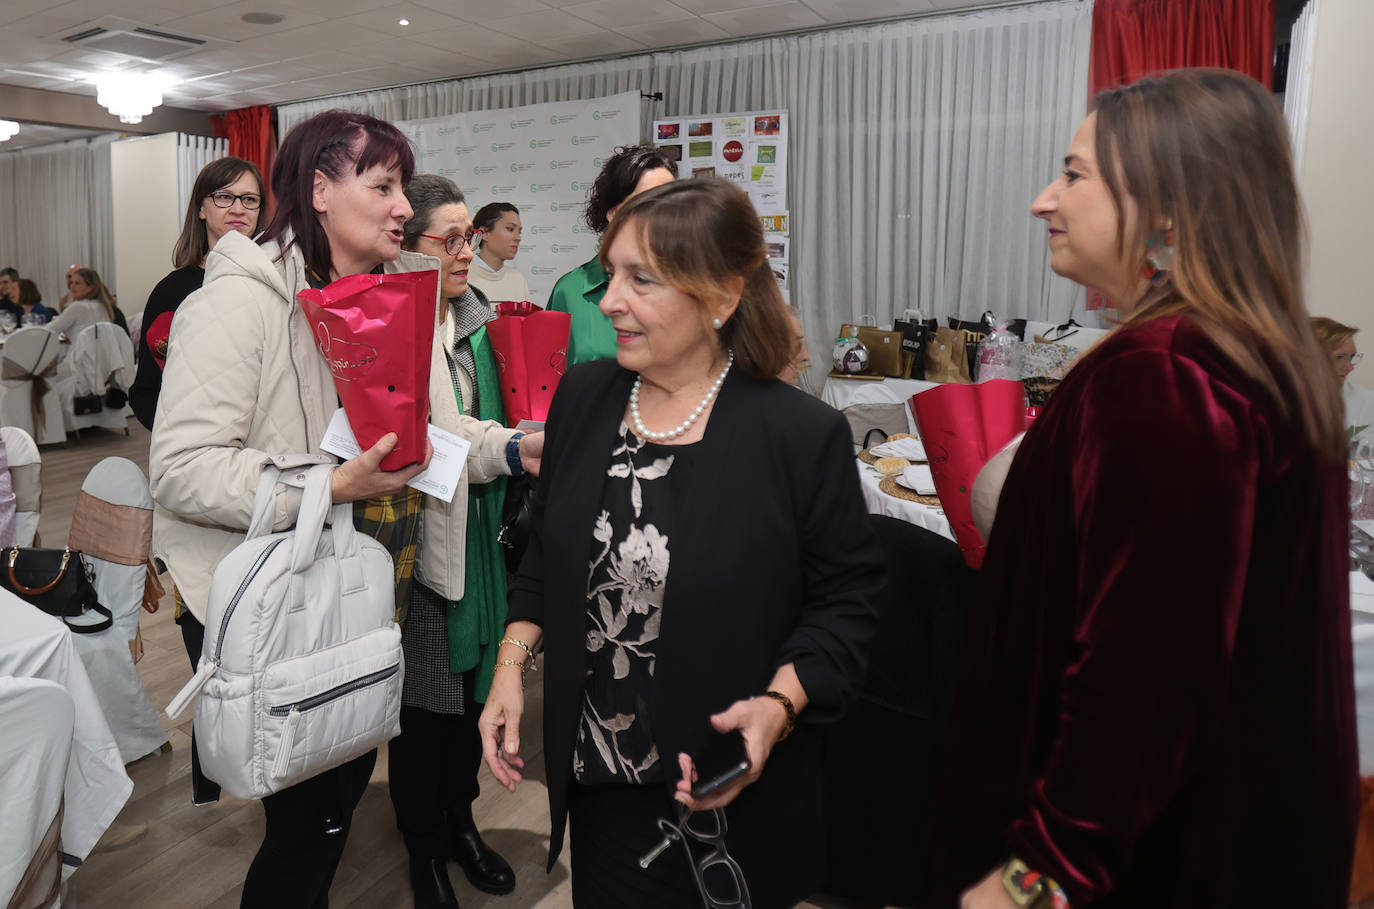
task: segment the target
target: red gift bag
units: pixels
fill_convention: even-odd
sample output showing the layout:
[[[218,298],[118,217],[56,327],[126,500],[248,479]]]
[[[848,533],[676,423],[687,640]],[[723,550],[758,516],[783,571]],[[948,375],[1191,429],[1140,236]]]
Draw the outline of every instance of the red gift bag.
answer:
[[[438,272],[434,270],[392,274],[361,274],[344,277],[320,289],[305,289],[296,296],[322,355],[330,365],[338,394],[355,437],[364,451],[389,432],[397,433],[397,447],[381,461],[382,470],[396,470],[425,458],[429,404],[429,374],[438,288]]]
[[[944,384],[912,396],[910,403],[929,462],[939,499],[968,565],[976,570],[981,567],[986,545],[972,520],[971,489],[978,472],[988,460],[1026,427],[1026,412],[1023,384],[1019,381],[992,380],[979,384]]]
[[[566,370],[571,317],[568,313],[544,311],[530,303],[501,303],[495,308],[499,316],[485,325],[495,354],[507,426],[514,427],[522,420],[545,421],[560,378]]]

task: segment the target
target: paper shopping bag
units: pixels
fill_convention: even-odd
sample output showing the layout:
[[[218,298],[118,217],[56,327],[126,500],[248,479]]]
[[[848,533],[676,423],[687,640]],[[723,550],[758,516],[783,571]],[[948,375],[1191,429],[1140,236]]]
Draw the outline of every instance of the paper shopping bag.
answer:
[[[946,384],[911,396],[910,403],[929,461],[940,502],[967,563],[976,570],[981,567],[986,546],[973,521],[970,495],[974,480],[982,466],[1025,427],[1024,391],[1019,381],[991,380],[980,384]]]
[[[497,318],[487,323],[486,328],[495,356],[507,426],[515,427],[522,420],[545,421],[559,381],[566,370],[571,317],[568,313],[544,311],[527,303],[499,304]]]
[[[395,470],[424,459],[429,409],[429,371],[438,289],[438,271],[389,274],[361,274],[344,277],[320,289],[304,289],[297,296],[319,350],[329,364],[337,392],[358,443],[366,451],[388,432],[396,432],[398,439],[395,449],[380,462],[383,470]]]

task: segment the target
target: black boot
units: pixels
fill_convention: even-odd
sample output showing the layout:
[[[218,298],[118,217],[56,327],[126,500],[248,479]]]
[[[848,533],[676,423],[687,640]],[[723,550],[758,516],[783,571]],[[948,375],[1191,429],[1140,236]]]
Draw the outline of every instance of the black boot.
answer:
[[[470,808],[466,808],[460,811],[448,813],[448,824],[453,855],[473,887],[486,893],[501,895],[511,893],[515,888],[516,880],[513,870],[507,862],[483,842],[472,818]]]
[[[448,876],[445,859],[427,859],[410,856],[410,877],[414,895],[415,909],[459,909],[459,904]]]

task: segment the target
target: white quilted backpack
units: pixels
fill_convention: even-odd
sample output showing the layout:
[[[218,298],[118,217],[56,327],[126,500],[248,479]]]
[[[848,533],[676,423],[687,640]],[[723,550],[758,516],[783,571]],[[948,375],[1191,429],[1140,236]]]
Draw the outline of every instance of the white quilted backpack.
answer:
[[[204,649],[195,675],[167,706],[167,715],[174,718],[200,693],[194,726],[204,773],[234,796],[256,800],[359,756],[398,734],[403,668],[400,627],[394,622],[394,577],[391,556],[379,542],[354,530],[351,503],[332,506],[332,528],[324,533],[324,520],[331,513],[330,465],[308,467],[296,529],[270,535],[277,468],[264,468],[246,540],[224,558],[212,576],[205,626]]]

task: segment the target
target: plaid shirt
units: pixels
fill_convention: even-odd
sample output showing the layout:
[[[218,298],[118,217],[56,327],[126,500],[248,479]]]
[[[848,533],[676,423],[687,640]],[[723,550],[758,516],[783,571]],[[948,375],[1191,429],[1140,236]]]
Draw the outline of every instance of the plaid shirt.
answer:
[[[393,495],[354,502],[355,529],[374,538],[388,549],[394,561],[396,591],[396,622],[404,624],[407,598],[413,575],[423,509],[423,493],[407,486],[403,491]]]

